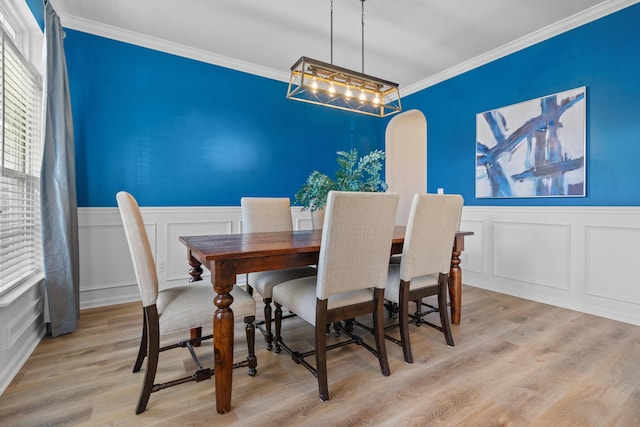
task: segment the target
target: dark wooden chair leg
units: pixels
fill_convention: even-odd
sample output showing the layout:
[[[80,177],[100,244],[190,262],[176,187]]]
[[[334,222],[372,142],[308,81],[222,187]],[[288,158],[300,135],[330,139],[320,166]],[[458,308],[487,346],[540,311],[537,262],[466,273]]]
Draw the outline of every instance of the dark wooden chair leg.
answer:
[[[145,312],[147,321],[146,326],[148,333],[148,348],[147,367],[143,384],[135,414],[140,414],[146,409],[154,383],[155,375],[157,370],[159,353],[159,321],[157,309],[155,304],[145,308]]]
[[[272,321],[271,323],[272,313],[271,303],[272,299],[270,298],[264,298],[263,301],[265,305],[264,310],[265,340],[267,344],[267,350],[272,350],[273,346]]]
[[[415,300],[416,310],[414,314],[415,318],[415,324],[418,328],[423,323],[421,314],[422,310],[422,298],[418,298],[420,299]]]
[[[399,312],[399,326],[404,358],[407,363],[413,363],[410,340],[409,323],[409,318],[408,314],[409,308],[409,282],[401,281],[400,285]]]
[[[276,309],[275,310],[275,345],[273,351],[276,353],[281,353],[281,348],[280,343],[282,339],[281,336],[282,311],[282,306],[276,302],[275,305]]]
[[[248,370],[248,376],[255,376],[257,371],[257,359],[255,353],[255,316],[245,317],[246,328],[245,328],[248,351],[247,361],[249,369]]]
[[[449,277],[445,274],[440,274],[439,279],[439,283],[438,302],[440,318],[443,331],[446,341],[449,346],[455,346],[452,334],[451,326],[448,313],[447,306],[447,293]]]
[[[341,323],[340,321],[333,322],[333,330],[334,328],[333,336],[337,338],[338,337],[340,337],[341,333],[340,331]]]
[[[385,377],[390,375],[390,369],[387,356],[384,333],[384,290],[376,288],[374,291],[374,303],[375,305],[373,315],[373,320],[375,332],[376,349],[382,373]]]
[[[327,315],[327,306],[328,300],[318,300],[316,308],[315,342],[316,352],[316,372],[320,398],[323,402],[329,400],[326,357],[326,340],[327,336],[325,332],[327,323],[326,321]]]
[[[147,354],[147,324],[146,311],[143,307],[143,318],[142,333],[138,355],[133,369],[133,373],[139,372],[141,368],[143,362]]]
[[[190,338],[193,339],[198,339],[202,338],[202,327],[196,327],[198,328],[194,328],[190,329]],[[199,342],[193,343],[193,347],[198,347],[202,344]]]

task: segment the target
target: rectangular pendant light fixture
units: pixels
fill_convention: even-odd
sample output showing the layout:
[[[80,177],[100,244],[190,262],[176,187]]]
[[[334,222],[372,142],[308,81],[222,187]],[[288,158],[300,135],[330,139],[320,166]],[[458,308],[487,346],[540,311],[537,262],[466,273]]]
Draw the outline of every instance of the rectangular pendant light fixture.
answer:
[[[291,68],[291,75],[288,89],[287,98],[380,117],[384,117],[401,111],[401,105],[398,84],[377,78],[361,73],[303,56]]]
[[[331,64],[303,56],[291,66],[291,74],[286,98],[379,117],[384,117],[402,111],[398,84],[364,74],[364,0],[360,0],[362,13],[362,73],[333,65],[333,0],[331,0]]]

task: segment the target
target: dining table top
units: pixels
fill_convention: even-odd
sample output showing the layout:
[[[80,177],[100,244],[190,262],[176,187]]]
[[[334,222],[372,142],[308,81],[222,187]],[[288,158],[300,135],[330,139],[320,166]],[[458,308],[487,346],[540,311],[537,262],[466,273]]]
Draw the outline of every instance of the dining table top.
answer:
[[[322,238],[322,229],[318,230],[301,230],[281,232],[245,233],[210,235],[182,236],[178,239],[191,250],[191,254],[202,263],[227,259],[253,258],[257,256],[311,252],[319,252]],[[406,226],[395,226],[392,241],[393,252],[398,254],[398,249],[401,249],[405,236]],[[468,235],[474,233],[458,231],[456,235]]]

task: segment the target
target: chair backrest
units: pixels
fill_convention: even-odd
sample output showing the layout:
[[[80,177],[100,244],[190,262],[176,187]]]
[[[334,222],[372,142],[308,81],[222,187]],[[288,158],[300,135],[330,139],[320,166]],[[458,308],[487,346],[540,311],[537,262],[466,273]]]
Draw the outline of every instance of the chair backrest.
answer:
[[[450,269],[452,248],[456,232],[459,226],[463,202],[462,196],[456,195],[415,194],[412,203],[405,238],[400,269],[400,278],[408,282],[415,277],[439,273],[448,273]]]
[[[122,191],[117,193],[116,197],[133,263],[138,286],[142,299],[143,306],[147,307],[156,303],[158,292],[158,281],[155,263],[141,213],[137,202],[133,196],[126,192]]]
[[[241,197],[242,223],[243,231],[249,233],[266,232],[293,231],[293,224],[289,198],[269,198]]]
[[[341,192],[331,191],[328,196],[318,267],[318,277],[316,294],[319,299],[326,299],[331,295],[352,290],[377,287],[385,288],[396,213],[399,197],[398,193]]]

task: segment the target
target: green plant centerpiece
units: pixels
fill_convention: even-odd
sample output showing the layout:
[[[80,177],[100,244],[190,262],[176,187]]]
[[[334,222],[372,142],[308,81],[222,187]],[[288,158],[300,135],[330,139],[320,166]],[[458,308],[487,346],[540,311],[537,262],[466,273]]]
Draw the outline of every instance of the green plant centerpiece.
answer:
[[[295,201],[306,210],[313,212],[321,210],[325,207],[329,191],[384,192],[387,188],[387,184],[381,177],[383,162],[386,156],[384,151],[376,150],[360,158],[355,148],[348,152],[342,151],[337,152],[337,161],[339,168],[333,179],[317,170],[312,172],[305,183],[295,194]]]

